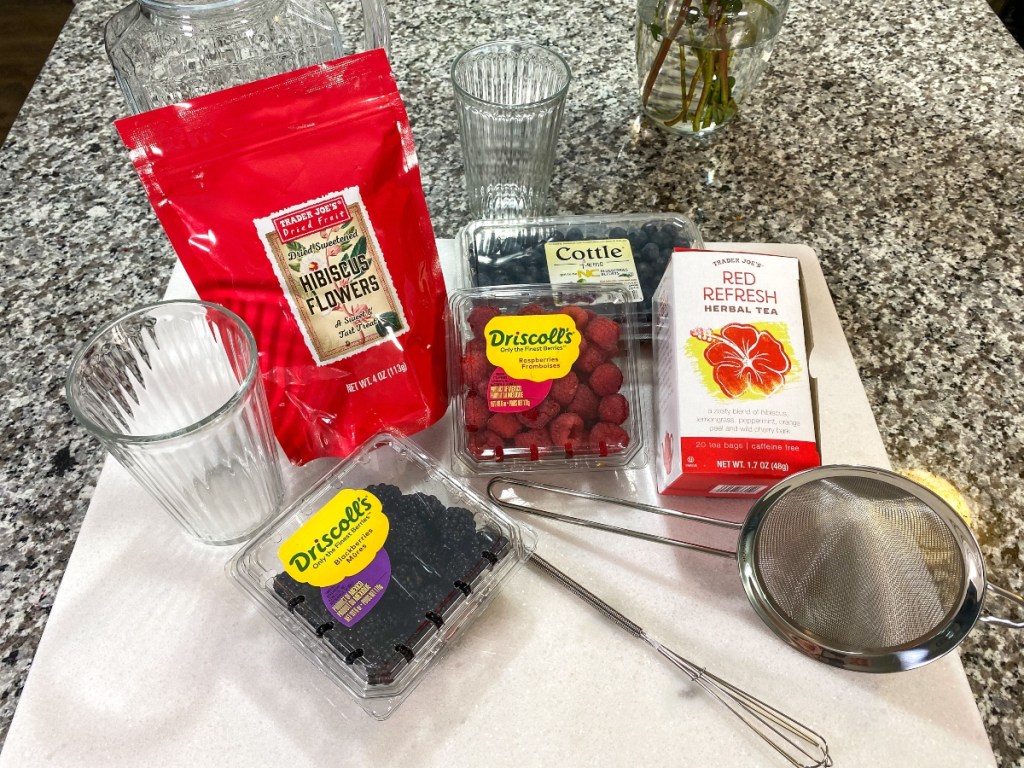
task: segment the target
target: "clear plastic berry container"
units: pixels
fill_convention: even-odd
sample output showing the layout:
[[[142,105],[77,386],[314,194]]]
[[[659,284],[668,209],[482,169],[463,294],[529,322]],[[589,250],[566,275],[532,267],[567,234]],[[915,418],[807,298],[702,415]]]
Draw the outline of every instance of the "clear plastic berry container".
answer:
[[[462,289],[452,293],[449,302],[449,384],[453,402],[453,456],[474,473],[486,474],[522,470],[612,469],[641,466],[646,456],[636,353],[634,307],[628,286],[622,284],[538,285]]]
[[[637,329],[640,338],[651,338],[651,300],[674,248],[704,249],[704,245],[696,226],[684,216],[675,213],[587,215],[511,220],[482,220],[471,222],[460,231],[457,240],[461,255],[463,288],[542,283],[565,284],[619,282],[631,286],[631,300],[636,303]]]
[[[381,433],[330,472],[235,555],[229,565],[230,574],[278,630],[327,676],[353,695],[365,712],[384,720],[407,697],[456,636],[478,616],[503,583],[529,557],[535,546],[535,535],[439,467],[437,461],[403,438]]]

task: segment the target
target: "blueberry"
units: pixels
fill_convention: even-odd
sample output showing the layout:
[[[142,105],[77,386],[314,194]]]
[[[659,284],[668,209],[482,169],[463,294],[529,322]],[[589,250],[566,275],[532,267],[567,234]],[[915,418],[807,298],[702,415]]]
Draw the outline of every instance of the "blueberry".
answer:
[[[608,239],[623,239],[627,238],[627,232],[624,228],[620,227],[612,227],[609,231],[607,235]]]
[[[580,228],[576,227],[571,227],[566,233],[566,240],[571,241],[578,241],[584,239],[584,233]]]
[[[627,234],[627,238],[629,241],[633,250],[637,251],[645,245],[648,241],[647,234],[640,230],[632,229]]]
[[[558,230],[555,230],[547,237],[546,242],[561,242],[566,239],[565,234]]]
[[[650,242],[643,246],[640,250],[640,258],[649,262],[653,262],[659,258],[661,252],[659,247],[656,243]]]
[[[656,243],[661,247],[672,247],[674,240],[674,236],[663,228],[652,237],[652,242]]]
[[[648,223],[643,225],[641,229],[646,235],[648,239],[653,239],[659,230],[659,228],[657,224],[653,222]]]

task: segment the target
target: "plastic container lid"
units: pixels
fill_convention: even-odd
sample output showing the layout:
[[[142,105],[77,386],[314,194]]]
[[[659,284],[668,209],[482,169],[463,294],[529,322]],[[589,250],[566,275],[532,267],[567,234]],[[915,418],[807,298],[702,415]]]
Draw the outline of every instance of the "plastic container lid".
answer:
[[[470,471],[481,474],[525,470],[608,469],[642,466],[645,458],[633,309],[629,288],[622,284],[546,285],[462,289],[451,294],[449,301],[449,385],[453,400],[453,455]]]
[[[457,238],[463,270],[461,287],[505,286],[513,284],[623,282],[631,286],[631,299],[637,303],[637,329],[641,338],[651,338],[651,300],[674,248],[704,249],[704,245],[698,230],[689,219],[676,213],[648,214],[589,215],[511,220],[481,220],[472,222],[462,229]]]
[[[351,693],[368,713],[381,720],[389,716],[414,688],[456,635],[475,619],[500,586],[534,551],[535,535],[439,467],[437,462],[405,439],[383,433],[370,440],[326,476],[234,556],[229,566],[231,575],[279,631],[331,679]]]

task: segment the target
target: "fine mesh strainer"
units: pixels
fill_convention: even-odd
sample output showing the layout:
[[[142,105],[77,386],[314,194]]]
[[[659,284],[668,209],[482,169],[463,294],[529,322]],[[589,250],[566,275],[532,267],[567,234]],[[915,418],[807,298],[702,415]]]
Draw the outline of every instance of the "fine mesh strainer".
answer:
[[[770,488],[751,508],[743,524],[732,524],[601,495],[506,477],[495,478],[487,488],[492,499],[508,507],[557,520],[735,558],[748,599],[763,621],[790,645],[825,663],[860,671],[887,672],[914,668],[944,655],[958,645],[978,620],[1023,629],[1024,622],[980,614],[986,590],[1024,607],[1024,598],[986,582],[981,551],[968,527],[948,504],[929,490],[897,474],[876,468],[832,465],[800,472]],[[532,488],[740,529],[737,552],[730,552],[548,511],[510,501],[495,494],[497,484]]]

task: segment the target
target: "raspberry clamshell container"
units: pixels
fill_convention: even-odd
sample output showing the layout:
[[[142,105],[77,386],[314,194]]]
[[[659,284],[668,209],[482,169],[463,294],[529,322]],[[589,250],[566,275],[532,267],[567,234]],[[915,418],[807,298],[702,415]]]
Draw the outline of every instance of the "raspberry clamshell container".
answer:
[[[453,411],[453,464],[474,474],[493,474],[517,471],[637,468],[646,461],[633,302],[626,284],[542,284],[453,290],[449,298],[448,335],[449,385]]]
[[[463,227],[457,236],[460,258],[462,288],[543,283],[555,284],[621,282],[631,286],[631,300],[636,302],[638,337],[651,338],[651,300],[675,248],[704,249],[704,243],[696,226],[686,217],[676,213],[624,213],[504,220],[476,220]]]
[[[372,438],[331,471],[237,553],[227,567],[232,577],[279,632],[328,677],[351,694],[367,713],[381,720],[388,718],[444,653],[454,637],[475,620],[508,577],[528,559],[537,542],[534,534],[438,466],[438,462],[403,437],[383,433]]]

